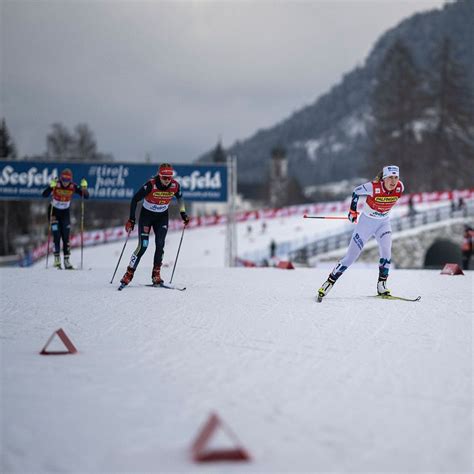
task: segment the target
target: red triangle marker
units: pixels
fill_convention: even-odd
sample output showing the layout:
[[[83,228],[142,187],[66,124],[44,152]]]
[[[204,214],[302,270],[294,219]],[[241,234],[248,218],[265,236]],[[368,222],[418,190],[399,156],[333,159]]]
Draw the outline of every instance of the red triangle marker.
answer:
[[[444,267],[441,272],[441,274],[446,275],[464,275],[464,273],[458,264],[450,263],[446,263]]]
[[[54,355],[73,354],[78,352],[76,348],[62,328],[60,328],[52,334],[39,354],[44,355]],[[65,346],[67,350],[59,351],[48,351],[47,348],[53,339],[56,334],[58,336]]]
[[[295,268],[291,261],[279,261],[277,265],[277,268],[282,269],[295,269]]]
[[[241,445],[235,435],[231,431],[220,419],[216,414],[212,413],[199,433],[191,448],[193,460],[197,462],[228,461],[250,461],[250,456]],[[219,427],[222,428],[236,445],[236,447],[232,449],[205,449],[212,436]]]

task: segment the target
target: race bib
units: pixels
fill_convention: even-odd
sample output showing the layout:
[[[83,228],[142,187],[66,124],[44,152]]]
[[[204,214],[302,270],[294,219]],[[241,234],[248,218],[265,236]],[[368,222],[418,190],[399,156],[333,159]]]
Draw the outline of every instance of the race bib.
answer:
[[[68,209],[70,206],[71,201],[59,201],[55,199],[52,199],[52,206],[58,209]]]
[[[167,210],[169,206],[169,204],[155,204],[151,203],[146,200],[144,200],[143,205],[143,207],[150,211],[160,213],[158,212],[163,212]]]

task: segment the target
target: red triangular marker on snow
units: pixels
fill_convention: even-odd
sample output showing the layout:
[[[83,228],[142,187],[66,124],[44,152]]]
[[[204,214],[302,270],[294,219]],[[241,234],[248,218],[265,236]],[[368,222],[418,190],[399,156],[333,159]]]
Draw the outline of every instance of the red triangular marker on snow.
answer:
[[[76,348],[71,341],[62,328],[60,328],[52,334],[39,354],[44,355],[54,355],[73,354],[78,352]],[[59,351],[48,351],[47,348],[53,339],[56,334],[64,344],[67,350]]]
[[[220,419],[216,414],[212,413],[198,435],[191,448],[193,460],[197,462],[226,461],[249,461],[250,457],[243,447],[239,446],[239,442],[235,435],[230,430]],[[223,429],[236,445],[236,447],[232,449],[206,449],[208,442],[219,426]]]
[[[446,263],[444,267],[441,272],[441,274],[448,275],[464,275],[464,274],[461,268],[460,268],[458,264],[452,263]]]

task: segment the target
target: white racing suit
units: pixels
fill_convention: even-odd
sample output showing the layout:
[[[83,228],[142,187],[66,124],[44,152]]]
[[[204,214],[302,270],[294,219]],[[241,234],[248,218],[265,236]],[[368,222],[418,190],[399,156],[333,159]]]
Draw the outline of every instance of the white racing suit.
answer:
[[[403,192],[404,186],[400,181],[394,191],[390,192],[383,187],[383,182],[369,182],[355,188],[353,193],[351,205],[351,210],[357,210],[357,203],[360,196],[368,196],[362,212],[354,230],[346,253],[333,270],[330,275],[330,279],[335,282],[349,266],[353,264],[359,256],[364,246],[371,237],[375,237],[378,244],[380,257],[379,264],[379,279],[387,279],[391,262],[391,254],[392,234],[389,213],[391,209]]]

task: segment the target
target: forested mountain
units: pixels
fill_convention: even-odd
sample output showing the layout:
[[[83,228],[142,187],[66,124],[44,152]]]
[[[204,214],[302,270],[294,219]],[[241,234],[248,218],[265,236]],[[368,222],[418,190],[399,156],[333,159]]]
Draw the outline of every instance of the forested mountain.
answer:
[[[411,185],[425,190],[461,186],[474,185],[472,173],[461,173],[454,179],[445,179],[448,173],[474,165],[474,118],[472,108],[472,97],[474,93],[474,57],[473,48],[474,2],[470,0],[459,0],[440,9],[414,15],[380,37],[363,65],[346,74],[340,82],[313,103],[268,129],[257,131],[252,137],[235,143],[226,151],[238,157],[239,186],[252,189],[251,183],[266,181],[272,149],[277,146],[284,148],[291,164],[290,168],[302,187],[353,178],[357,176],[371,177],[381,163],[390,160],[405,165],[405,177]],[[211,151],[199,157],[199,161],[212,161]],[[439,163],[444,163],[444,172],[436,174]],[[425,180],[420,178],[420,173],[429,173]]]

